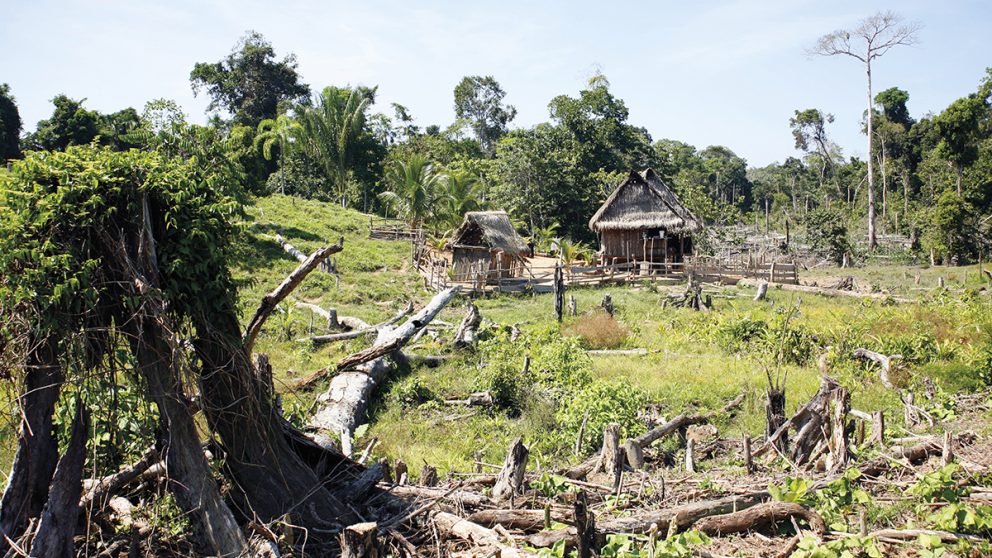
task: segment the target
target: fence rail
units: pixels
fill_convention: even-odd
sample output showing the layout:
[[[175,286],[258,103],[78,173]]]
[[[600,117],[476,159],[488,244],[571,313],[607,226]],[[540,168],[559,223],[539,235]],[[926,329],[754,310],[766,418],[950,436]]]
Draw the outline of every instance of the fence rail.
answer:
[[[369,230],[369,238],[387,240],[403,240],[416,241],[423,236],[423,229],[411,227],[404,221],[393,219],[370,217],[368,226]]]

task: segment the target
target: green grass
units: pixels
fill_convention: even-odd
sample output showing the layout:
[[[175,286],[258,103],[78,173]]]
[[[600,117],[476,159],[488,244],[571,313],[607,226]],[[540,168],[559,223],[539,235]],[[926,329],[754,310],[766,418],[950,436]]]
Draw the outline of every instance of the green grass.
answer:
[[[752,302],[752,289],[706,287],[714,297],[715,310],[707,313],[662,306],[664,296],[681,288],[612,287],[607,289],[581,288],[568,292],[576,297],[580,316],[566,319],[565,326],[596,307],[606,292],[612,294],[619,322],[631,332],[624,347],[644,347],[649,355],[592,357],[591,371],[594,378],[621,381],[640,389],[668,415],[719,408],[743,391],[747,397],[737,417],[716,421],[724,435],[759,434],[763,431],[766,368],[787,372],[787,410],[791,413],[815,392],[820,382],[815,356],[803,365],[777,365],[768,352],[729,353],[716,339],[722,323],[745,318],[773,323],[796,304],[800,305],[790,327],[810,334],[819,348],[834,342],[828,370],[852,392],[852,407],[866,411],[886,410],[898,432],[901,415],[899,397],[880,383],[876,371],[841,354],[855,342],[877,350],[920,339],[934,341],[938,356],[910,366],[908,375],[898,379],[908,385],[926,373],[947,391],[978,388],[972,361],[977,348],[992,332],[992,309],[986,298],[965,304],[952,297],[896,306],[854,298],[828,298],[771,288],[766,302]],[[241,261],[235,268],[236,277],[246,283],[241,291],[242,316],[248,317],[263,294],[275,287],[297,264],[271,237],[281,228],[283,236],[306,253],[343,235],[346,249],[337,256],[340,286],[328,275],[314,272],[293,296],[373,322],[387,318],[412,299],[419,308],[430,296],[410,264],[410,246],[408,242],[368,240],[366,216],[323,203],[274,196],[257,200],[249,233],[240,247]],[[500,463],[511,440],[522,435],[541,465],[568,459],[557,441],[553,409],[535,397],[515,419],[499,412],[464,416],[466,409],[433,403],[404,409],[392,394],[395,385],[416,378],[440,399],[463,397],[474,389],[483,364],[477,354],[449,354],[452,358],[436,369],[421,367],[399,373],[382,387],[372,404],[370,427],[363,438],[378,437],[377,455],[404,460],[415,474],[425,462],[445,471],[470,471],[474,451],[482,451],[486,462]],[[314,350],[294,340],[310,330],[310,311],[293,309],[289,315],[274,316],[266,325],[255,350],[269,352],[288,409],[303,414],[324,385],[310,393],[291,393],[288,388],[292,381],[368,344],[371,340],[355,340]],[[944,274],[949,288],[979,286],[977,268],[934,269],[894,266],[814,271],[816,276],[854,275],[860,281],[876,282],[880,287],[914,294],[913,276],[919,271],[922,285]],[[554,325],[553,302],[549,295],[498,295],[475,301],[487,324],[518,325],[526,333]],[[448,345],[425,339],[409,352],[432,354],[450,352]],[[464,302],[454,301],[437,319],[456,325],[464,312]],[[505,346],[510,356],[521,361],[530,349],[521,342]],[[322,332],[324,320],[315,318],[312,328]]]

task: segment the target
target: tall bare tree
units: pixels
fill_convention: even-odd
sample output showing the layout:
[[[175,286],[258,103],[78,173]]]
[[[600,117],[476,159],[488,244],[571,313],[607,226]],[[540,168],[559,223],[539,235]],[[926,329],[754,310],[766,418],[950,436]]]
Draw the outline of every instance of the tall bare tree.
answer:
[[[849,30],[838,30],[820,37],[815,46],[809,52],[816,55],[827,56],[845,55],[856,59],[865,65],[867,76],[867,87],[868,187],[868,241],[870,250],[874,250],[877,244],[875,221],[874,165],[872,159],[874,136],[871,114],[873,109],[872,76],[872,61],[882,56],[894,47],[914,45],[918,42],[917,34],[921,27],[918,23],[906,23],[900,15],[887,11],[875,14],[861,21],[857,27]]]

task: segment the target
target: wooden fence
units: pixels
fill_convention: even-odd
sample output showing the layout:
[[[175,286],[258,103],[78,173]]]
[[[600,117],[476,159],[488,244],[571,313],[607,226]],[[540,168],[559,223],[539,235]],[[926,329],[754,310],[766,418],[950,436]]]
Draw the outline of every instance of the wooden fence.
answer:
[[[714,258],[693,258],[686,262],[643,262],[615,261],[602,265],[589,265],[583,264],[566,266],[564,279],[567,286],[596,285],[643,282],[681,282],[689,275],[706,282],[734,283],[744,278],[757,278],[776,283],[798,284],[797,266],[792,263],[747,264],[742,262],[722,262]],[[423,249],[417,261],[417,269],[424,278],[425,286],[433,290],[440,290],[456,284],[462,285],[465,290],[477,292],[548,292],[552,290],[555,267],[526,265],[517,277],[506,277],[504,270],[476,264],[467,270],[453,273],[450,261],[445,254]]]
[[[407,240],[416,242],[419,239],[423,237],[423,229],[410,227],[407,223],[400,220],[381,218],[369,216],[369,238],[388,240]]]

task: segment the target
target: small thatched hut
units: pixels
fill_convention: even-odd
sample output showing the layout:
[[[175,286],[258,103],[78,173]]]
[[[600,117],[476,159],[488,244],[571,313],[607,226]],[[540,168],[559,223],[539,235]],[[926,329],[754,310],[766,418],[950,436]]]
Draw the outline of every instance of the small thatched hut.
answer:
[[[529,252],[528,247],[516,232],[507,213],[503,211],[479,211],[466,213],[462,224],[453,234],[447,246],[452,252],[452,269],[457,278],[473,273],[486,273],[489,278],[501,277],[506,278],[521,274],[524,267],[524,259]]]
[[[598,234],[601,246],[600,256],[603,261],[609,261],[615,258],[620,261],[680,262],[693,251],[692,234],[703,229],[702,222],[687,208],[651,168],[640,173],[632,172],[611,194],[589,222],[590,229]]]

